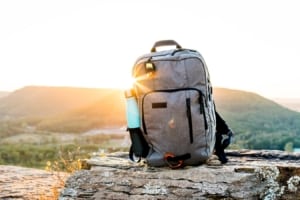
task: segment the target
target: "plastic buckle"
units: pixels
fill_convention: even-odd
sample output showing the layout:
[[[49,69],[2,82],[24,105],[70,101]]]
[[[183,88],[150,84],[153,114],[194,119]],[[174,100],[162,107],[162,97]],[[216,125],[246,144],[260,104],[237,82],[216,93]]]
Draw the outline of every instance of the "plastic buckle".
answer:
[[[175,161],[174,159],[176,156],[172,153],[168,152],[164,154],[164,159],[168,165],[171,169],[176,169],[181,168],[183,164],[183,160],[177,160]],[[173,159],[174,161],[172,161]]]
[[[153,64],[155,63],[152,63],[149,59],[146,63],[145,61],[145,69],[148,77],[149,76],[150,77],[155,72],[156,68],[157,67]]]

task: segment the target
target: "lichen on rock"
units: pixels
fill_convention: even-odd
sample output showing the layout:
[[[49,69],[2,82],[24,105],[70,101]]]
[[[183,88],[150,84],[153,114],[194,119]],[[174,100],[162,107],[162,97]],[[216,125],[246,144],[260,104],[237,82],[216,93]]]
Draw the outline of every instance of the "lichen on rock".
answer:
[[[275,166],[262,166],[264,167],[260,167],[256,168],[255,172],[260,181],[265,185],[264,189],[260,195],[260,198],[264,200],[274,200],[279,197],[283,195],[285,188],[285,186],[279,186],[281,185],[277,182],[277,178],[278,178],[280,173],[277,167]]]
[[[288,189],[288,190],[292,192],[296,192],[297,191],[300,184],[300,177],[298,176],[294,176],[292,177],[287,181]]]
[[[145,194],[158,195],[164,195],[168,194],[167,189],[163,184],[157,185],[159,184],[154,185],[150,184],[146,184],[144,187],[143,193]]]

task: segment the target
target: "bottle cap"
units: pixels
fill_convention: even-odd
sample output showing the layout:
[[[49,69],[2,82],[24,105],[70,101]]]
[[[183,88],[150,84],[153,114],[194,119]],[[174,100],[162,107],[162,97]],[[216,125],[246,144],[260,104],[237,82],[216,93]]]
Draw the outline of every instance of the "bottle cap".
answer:
[[[129,89],[124,92],[126,98],[133,97],[135,96],[135,91],[133,89]]]

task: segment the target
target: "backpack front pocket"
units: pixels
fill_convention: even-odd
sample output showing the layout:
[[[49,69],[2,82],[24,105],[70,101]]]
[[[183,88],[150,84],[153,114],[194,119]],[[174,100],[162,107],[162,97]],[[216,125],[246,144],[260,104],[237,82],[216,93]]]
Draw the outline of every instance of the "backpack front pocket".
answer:
[[[180,154],[190,150],[190,145],[193,144],[195,139],[194,133],[204,132],[199,126],[203,127],[204,121],[202,98],[201,92],[199,90],[191,88],[186,89],[166,90],[159,90],[150,92],[144,95],[142,102],[142,123],[144,132],[148,138],[155,150],[162,153],[169,152],[176,154]],[[200,138],[197,135],[196,138]]]

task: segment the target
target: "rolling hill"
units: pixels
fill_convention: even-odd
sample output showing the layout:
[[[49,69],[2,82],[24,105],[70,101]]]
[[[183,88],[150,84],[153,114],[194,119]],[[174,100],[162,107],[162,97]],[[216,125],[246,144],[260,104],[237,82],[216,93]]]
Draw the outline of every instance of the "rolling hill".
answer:
[[[300,113],[290,110],[274,102],[259,95],[249,92],[234,90],[225,89],[219,88],[214,89],[214,94],[217,110],[226,118],[233,124],[245,125],[248,124],[247,126],[253,129],[257,129],[266,131],[283,130],[283,126],[286,131],[291,131],[296,127],[300,126]]]
[[[102,89],[70,88],[60,87],[26,87],[12,93],[9,95],[0,99],[0,115],[2,118],[11,119],[19,118],[23,122],[17,124],[25,124],[36,127],[39,130],[47,130],[59,132],[80,132],[101,127],[117,127],[126,126],[125,113],[125,102],[122,90]],[[235,141],[234,145],[238,148],[265,149],[283,149],[287,143],[291,143],[295,146],[300,147],[300,113],[289,110],[270,100],[256,94],[248,92],[221,88],[214,88],[214,95],[217,109],[227,122],[235,133]],[[33,117],[38,117],[38,120],[28,120]]]
[[[218,88],[214,89],[214,95],[217,109],[227,121],[236,133],[236,144],[244,148],[257,149],[284,149],[284,146],[289,142],[298,147],[300,146],[300,113],[288,109],[270,100],[256,94],[248,92]]]
[[[88,104],[61,114],[46,118],[37,124],[37,128],[43,130],[49,130],[59,132],[81,132],[96,128],[103,127],[118,127],[126,126],[125,111],[125,102],[124,95],[123,91],[119,90],[113,90],[101,89],[102,96],[96,101],[90,104]]]
[[[109,89],[97,89],[83,88],[61,87],[28,86],[15,91],[4,97],[0,99],[0,119],[7,118],[36,117],[41,117],[50,116],[63,113],[72,110],[91,104],[104,98],[115,92],[120,92],[115,90]]]

